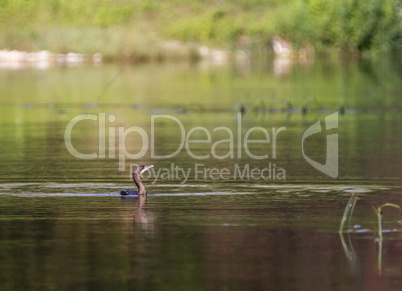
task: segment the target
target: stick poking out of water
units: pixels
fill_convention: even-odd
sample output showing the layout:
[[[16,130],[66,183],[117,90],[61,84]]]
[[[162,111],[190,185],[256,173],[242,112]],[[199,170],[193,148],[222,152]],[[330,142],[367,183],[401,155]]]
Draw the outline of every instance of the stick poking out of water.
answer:
[[[398,208],[400,211],[400,206],[392,203],[385,203],[377,208],[373,207],[377,215],[378,221],[378,232],[379,240],[382,241],[382,209],[385,207],[391,207]]]
[[[356,203],[359,198],[358,198],[356,193],[352,193],[352,195],[347,204],[342,218],[340,227],[339,232],[339,233],[343,233],[344,231],[345,222],[347,221],[349,227],[350,225],[350,223],[354,208],[355,208]]]

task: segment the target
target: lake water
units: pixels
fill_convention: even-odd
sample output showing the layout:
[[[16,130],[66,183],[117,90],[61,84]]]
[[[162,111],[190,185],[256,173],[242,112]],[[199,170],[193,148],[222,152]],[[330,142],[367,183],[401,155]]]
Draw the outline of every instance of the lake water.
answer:
[[[402,182],[402,87],[400,83],[402,72],[401,60],[358,61],[354,60],[295,63],[267,58],[217,66],[202,64],[106,65],[40,69],[0,70],[0,290],[77,290],[100,289],[161,290],[399,290],[402,280],[402,213],[392,206],[384,207],[382,220],[383,238],[379,239],[377,215],[373,209],[389,202],[401,206]],[[137,164],[153,164],[154,168],[144,174],[143,179],[149,194],[146,199],[121,199],[119,191],[134,188],[129,172]],[[350,220],[340,235],[339,230],[344,211],[353,192],[359,197]]]

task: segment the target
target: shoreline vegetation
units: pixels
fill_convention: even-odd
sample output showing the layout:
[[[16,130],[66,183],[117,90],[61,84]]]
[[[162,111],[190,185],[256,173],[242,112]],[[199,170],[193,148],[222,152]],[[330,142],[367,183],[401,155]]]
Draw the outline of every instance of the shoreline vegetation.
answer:
[[[268,49],[281,57],[304,58],[316,53],[339,52],[357,55],[371,55],[401,51],[402,1],[398,0],[256,0],[171,0],[163,1],[141,0],[88,0],[83,2],[78,0],[65,1],[61,0],[15,0],[0,2],[0,17],[2,25],[0,31],[0,62],[9,59],[31,64],[36,59],[54,63],[73,64],[80,62],[91,62],[95,63],[115,61],[132,62],[181,60],[194,61],[207,58],[218,62],[229,57],[244,58],[255,52]]]

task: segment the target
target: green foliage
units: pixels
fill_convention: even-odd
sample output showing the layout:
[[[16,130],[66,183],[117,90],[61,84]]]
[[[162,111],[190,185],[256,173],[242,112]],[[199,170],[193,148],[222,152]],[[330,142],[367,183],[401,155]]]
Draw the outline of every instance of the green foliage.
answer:
[[[241,0],[226,1],[206,0],[170,0],[166,1],[140,0],[35,0],[0,0],[0,46],[8,48],[43,47],[48,42],[46,33],[48,29],[64,31],[74,29],[78,30],[93,28],[106,29],[117,27],[129,34],[134,30],[145,35],[156,32],[160,37],[229,47],[233,45],[239,35],[249,35],[253,41],[268,43],[273,36],[278,35],[289,40],[298,48],[308,44],[319,50],[334,48],[355,51],[387,51],[396,46],[401,36],[400,21],[400,1],[396,0]],[[55,33],[55,42],[63,43],[63,38]],[[63,48],[68,49],[73,45],[64,40]],[[93,42],[98,33],[87,38]]]
[[[241,29],[241,24],[231,18],[228,12],[223,9],[215,9],[213,10],[194,18],[181,20],[169,27],[166,31],[167,34],[179,39],[187,41],[195,41],[208,44],[216,44],[223,45],[229,42],[232,42],[238,34]]]
[[[278,34],[290,40],[294,43],[296,49],[300,48],[304,43],[310,43],[314,41],[317,33],[315,25],[313,19],[313,15],[309,9],[308,5],[302,0],[297,0],[284,6],[280,9],[276,15],[275,23]]]
[[[320,49],[330,47],[337,47],[342,49],[363,51],[375,49],[382,50],[386,50],[392,47],[400,34],[399,24],[400,20],[397,9],[396,1],[392,0],[368,0],[364,1],[354,0],[340,0],[336,1],[314,0],[298,0],[290,2],[279,9],[276,22],[278,32],[298,45],[305,43],[313,44],[316,48]]]

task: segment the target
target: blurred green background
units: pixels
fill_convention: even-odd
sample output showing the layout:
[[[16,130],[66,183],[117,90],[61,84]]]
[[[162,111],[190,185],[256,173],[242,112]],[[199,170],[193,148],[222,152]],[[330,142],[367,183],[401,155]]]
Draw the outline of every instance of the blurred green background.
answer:
[[[192,42],[231,49],[240,46],[259,46],[268,44],[275,35],[291,41],[296,49],[305,45],[312,46],[317,52],[335,49],[344,51],[377,53],[400,48],[401,32],[401,0],[395,0],[238,0],[174,0],[162,1],[140,0],[35,0],[0,0],[0,47],[28,51],[47,50],[60,53],[72,51],[89,54],[99,52],[110,58],[123,58],[135,55],[147,59],[168,57],[176,52],[165,48],[164,41],[174,39],[187,43]]]

